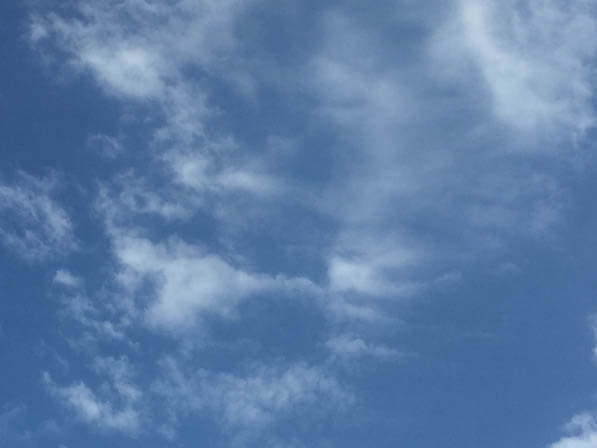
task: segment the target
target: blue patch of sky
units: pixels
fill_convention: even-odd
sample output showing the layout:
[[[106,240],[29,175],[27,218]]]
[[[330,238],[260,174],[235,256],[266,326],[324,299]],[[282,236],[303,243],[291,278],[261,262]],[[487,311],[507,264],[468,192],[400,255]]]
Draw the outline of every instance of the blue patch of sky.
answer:
[[[432,288],[413,299],[379,304],[390,315],[401,315],[400,321],[369,331],[406,355],[394,361],[356,360],[332,369],[343,384],[349,384],[360,399],[353,408],[322,416],[315,411],[282,417],[268,430],[289,445],[294,439],[308,446],[436,446],[543,447],[560,437],[562,424],[578,411],[594,407],[593,337],[588,320],[594,308],[594,162],[588,157],[580,170],[534,156],[497,160],[486,154],[499,145],[513,145],[506,130],[497,124],[488,137],[463,139],[462,134],[489,113],[488,106],[457,98],[462,92],[435,85],[418,71],[406,75],[406,85],[424,91],[431,103],[427,114],[399,134],[412,148],[472,153],[453,179],[442,179],[447,189],[460,183],[470,184],[496,167],[520,179],[539,169],[552,175],[564,186],[566,219],[553,241],[529,239],[522,231],[505,235],[507,258],[516,262],[496,273],[496,255],[459,269],[462,280]],[[93,357],[69,344],[82,325],[60,315],[60,301],[70,293],[51,282],[56,269],[66,267],[85,279],[84,295],[99,297],[113,293],[110,283],[115,267],[101,217],[93,207],[99,182],[133,165],[136,172],[151,172],[151,188],[169,182],[152,157],[151,134],[163,117],[149,104],[123,105],[118,99],[105,95],[90,75],[74,74],[56,61],[45,66],[26,40],[29,12],[19,5],[0,5],[3,92],[0,96],[2,183],[18,182],[17,169],[40,177],[56,174],[60,185],[53,197],[64,206],[74,222],[78,250],[64,258],[39,264],[23,261],[11,250],[0,251],[0,366],[0,402],[10,409],[22,409],[9,424],[0,419],[0,441],[8,446],[165,446],[227,446],[226,426],[215,413],[183,415],[175,443],[146,434],[132,438],[72,421],[68,409],[52,400],[41,381],[41,371],[50,370],[58,384],[70,384],[72,378],[83,378],[91,386],[101,386],[103,379],[88,370]],[[357,169],[360,142],[312,113],[319,98],[294,85],[288,97],[284,83],[294,78],[283,72],[257,86],[256,100],[239,95],[226,81],[204,73],[186,73],[209,85],[209,103],[223,112],[209,122],[214,134],[232,134],[244,152],[264,154],[269,145],[291,144],[297,149],[274,165],[278,175],[319,192],[329,182]],[[302,361],[328,367],[323,343],[331,330],[325,316],[307,294],[266,293],[242,304],[233,319],[213,317],[185,338],[201,339],[206,331],[215,342],[190,349],[191,370],[205,368],[241,375],[250,361]],[[246,217],[247,225],[234,231],[234,250],[245,255],[250,271],[305,277],[322,284],[326,276],[324,253],[332,248],[339,223],[292,197],[264,203],[261,215]],[[291,71],[302,68],[321,44],[323,7],[317,2],[285,2],[278,6],[266,1],[244,14],[238,32],[248,40],[240,46],[257,79],[269,65]],[[417,240],[451,254],[477,244],[457,211],[447,210],[436,203],[386,211],[380,229],[400,228]],[[333,2],[332,6],[375,29],[373,40],[381,45],[373,60],[391,69],[418,64],[419,40],[426,26],[391,18],[389,5],[366,9],[361,2]],[[176,234],[215,253],[227,252],[230,236],[209,211],[197,210],[189,220],[167,222],[157,216],[134,216],[129,224],[143,223],[145,234],[153,240]],[[138,383],[149,389],[160,368],[155,362],[160,355],[184,352],[176,335],[161,336],[143,327],[130,330],[142,349],[111,342],[98,342],[106,352],[124,354],[140,368]],[[103,134],[120,139],[125,150],[115,158],[105,157],[90,136]],[[411,277],[425,279],[430,271],[441,272],[446,263],[439,260],[422,268],[412,268]],[[42,429],[51,418],[60,423],[60,430]],[[137,293],[142,298],[154,289],[149,285]],[[405,42],[394,54],[394,42]],[[68,368],[61,364],[61,357],[68,357]],[[34,433],[23,436],[26,427]]]

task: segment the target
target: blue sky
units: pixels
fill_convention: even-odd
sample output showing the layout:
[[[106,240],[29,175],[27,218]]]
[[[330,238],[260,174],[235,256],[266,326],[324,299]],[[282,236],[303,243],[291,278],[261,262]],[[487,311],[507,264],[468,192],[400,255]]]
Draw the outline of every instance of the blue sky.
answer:
[[[1,90],[0,221],[0,447],[374,447],[597,448],[597,316],[595,263],[596,187],[594,82],[597,47],[597,9],[589,0],[489,0],[413,1],[183,0],[32,1],[3,3],[0,7]]]

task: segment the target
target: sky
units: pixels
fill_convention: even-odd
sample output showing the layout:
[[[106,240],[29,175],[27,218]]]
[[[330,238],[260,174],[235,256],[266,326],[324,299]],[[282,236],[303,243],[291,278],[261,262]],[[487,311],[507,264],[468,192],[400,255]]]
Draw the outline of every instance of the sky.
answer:
[[[590,0],[404,0],[365,2],[354,0],[24,0],[0,5],[0,447],[287,448],[378,447],[597,448],[597,281],[596,130],[597,4]]]

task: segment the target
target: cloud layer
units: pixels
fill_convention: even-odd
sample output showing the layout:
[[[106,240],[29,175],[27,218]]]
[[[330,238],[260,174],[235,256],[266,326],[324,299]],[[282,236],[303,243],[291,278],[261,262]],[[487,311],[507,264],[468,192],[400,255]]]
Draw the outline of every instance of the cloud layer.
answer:
[[[30,17],[29,39],[36,54],[117,104],[122,115],[119,138],[96,131],[88,136],[86,145],[104,155],[105,171],[79,182],[93,197],[83,213],[96,219],[100,235],[92,246],[104,250],[99,266],[52,267],[52,285],[66,339],[79,368],[68,367],[59,381],[53,372],[42,374],[46,391],[84,423],[103,433],[176,440],[188,421],[215,422],[220,440],[240,446],[262,443],[275,446],[288,421],[335,415],[359,407],[358,374],[349,366],[397,365],[404,358],[395,337],[404,309],[472,279],[467,276],[480,266],[497,275],[521,271],[516,259],[520,245],[555,246],[567,221],[568,184],[594,123],[593,70],[597,33],[594,5],[584,0],[563,3],[555,0],[434,2],[431,8],[408,1],[388,2],[376,13],[364,14],[355,3],[316,5],[308,15],[298,2],[237,1],[179,0],[167,4],[142,0],[79,1],[65,6],[36,6]],[[0,236],[3,243],[27,260],[44,260],[72,253],[79,245],[73,235],[76,221],[56,199],[59,181],[22,174],[12,183],[0,183]],[[558,448],[595,446],[595,424],[588,414],[574,418],[571,435],[551,446]],[[300,342],[290,332],[303,331]]]

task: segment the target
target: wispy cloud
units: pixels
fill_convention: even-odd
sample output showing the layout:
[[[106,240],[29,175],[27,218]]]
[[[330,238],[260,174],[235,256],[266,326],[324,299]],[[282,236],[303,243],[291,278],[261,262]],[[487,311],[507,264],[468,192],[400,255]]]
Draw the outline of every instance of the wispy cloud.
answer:
[[[396,359],[401,355],[400,352],[394,349],[383,345],[379,345],[367,342],[361,338],[353,336],[349,334],[340,334],[342,335],[334,336],[326,341],[326,347],[339,357],[344,358],[358,358],[364,356],[370,356],[385,359]]]
[[[319,368],[301,364],[287,366],[283,365],[265,365],[257,364],[241,375],[210,371],[202,369],[185,372],[179,364],[172,358],[163,359],[163,375],[154,385],[153,390],[165,398],[175,415],[185,411],[207,415],[223,424],[235,433],[248,431],[254,437],[259,437],[265,429],[277,420],[291,418],[295,415],[322,411],[326,408],[342,408],[353,401],[351,393],[344,389],[333,376]]]
[[[559,63],[555,60],[553,85],[535,99],[534,81],[521,81],[515,69],[495,83],[515,84],[525,93],[502,92],[502,86],[493,86],[497,92],[462,87],[454,96],[438,96],[437,91],[454,89],[455,81],[444,67],[451,55],[455,76],[469,76],[459,81],[467,84],[470,77],[457,55],[478,54],[468,48],[490,38],[499,49],[501,35],[460,37],[467,29],[461,23],[446,34],[435,32],[418,36],[422,51],[401,57],[393,52],[393,47],[370,24],[334,11],[325,18],[323,44],[310,65],[311,86],[318,94],[320,115],[340,129],[344,153],[336,158],[337,178],[330,179],[320,208],[339,224],[336,242],[327,254],[329,288],[343,297],[343,303],[352,305],[351,295],[400,299],[424,291],[448,272],[479,259],[488,262],[506,252],[511,241],[522,235],[530,240],[547,241],[560,223],[565,199],[563,189],[548,166],[562,161],[556,158],[544,161],[545,169],[534,169],[530,155],[520,154],[516,138],[495,144],[504,131],[491,110],[485,111],[478,105],[498,95],[501,101],[518,101],[526,107],[533,102],[559,102],[549,95],[561,86],[565,89],[566,73],[558,74]],[[562,138],[575,139],[583,133],[577,125],[590,110],[589,68],[583,65],[584,50],[573,51],[562,48],[583,67],[578,83],[585,85],[587,92],[573,98],[562,107],[582,111],[558,130]],[[549,2],[541,7],[532,2],[533,12],[521,26],[530,37],[536,26],[548,33],[554,19],[564,23],[590,20],[584,14],[584,6],[575,4],[571,18],[563,11],[555,18],[557,7]],[[477,5],[457,1],[454,16],[466,15],[467,8],[487,12],[490,7],[506,15],[517,8],[484,2]],[[570,117],[571,113],[554,113],[546,118],[520,112],[512,112],[547,127],[562,116]],[[540,77],[542,63],[550,65],[551,59],[527,62]],[[452,125],[455,109],[464,121],[470,120],[470,126]],[[487,64],[482,68],[490,77],[494,66],[501,70],[502,64]],[[552,150],[530,142],[547,159]],[[514,43],[510,51],[525,62],[518,44]],[[539,59],[549,51],[546,46],[534,52]],[[444,25],[449,28],[455,18],[446,13]],[[454,52],[437,49],[454,42]],[[480,26],[479,30],[490,34],[492,26]],[[436,123],[432,133],[425,119]],[[561,93],[562,101],[568,101],[568,93]]]
[[[123,144],[117,139],[107,135],[99,134],[89,135],[87,142],[87,147],[92,151],[103,157],[111,159],[116,158],[124,152]]]
[[[77,288],[83,285],[82,279],[72,274],[69,270],[60,269],[56,271],[52,282],[68,287],[73,288]]]
[[[78,290],[64,296],[60,300],[62,305],[59,314],[69,322],[75,323],[81,333],[69,339],[69,343],[74,347],[90,353],[94,352],[98,341],[116,341],[129,347],[135,344],[127,337],[127,331],[131,325],[130,314],[125,310],[126,300],[116,306],[107,300],[101,300],[97,297],[91,299]]]
[[[147,164],[122,168],[101,180],[95,211],[101,218],[113,259],[105,261],[113,272],[110,287],[118,291],[102,303],[94,294],[78,294],[63,301],[65,312],[95,338],[127,340],[126,329],[148,330],[188,349],[188,334],[196,335],[210,318],[228,321],[241,317],[242,305],[263,295],[313,297],[332,337],[319,341],[329,359],[396,359],[401,354],[389,344],[369,336],[400,317],[388,307],[453,280],[462,266],[496,262],[519,240],[547,241],[561,221],[565,190],[550,166],[563,160],[553,156],[561,140],[579,140],[593,123],[591,77],[587,61],[596,45],[580,46],[575,34],[594,42],[595,25],[586,2],[574,1],[568,10],[551,0],[528,0],[524,11],[513,3],[457,1],[437,30],[418,29],[409,54],[401,55],[378,27],[361,17],[325,7],[312,56],[301,67],[284,68],[285,105],[294,114],[292,103],[298,98],[309,97],[309,115],[334,134],[329,148],[322,149],[333,168],[316,186],[307,179],[289,181],[284,170],[276,171],[267,151],[252,147],[215,123],[221,111],[210,100],[210,85],[216,81],[237,94],[256,93],[255,62],[246,61],[242,39],[237,38],[237,23],[252,2],[181,0],[168,5],[136,0],[97,2],[81,0],[74,15],[41,12],[32,19],[31,40],[39,52],[65,54],[70,67],[87,74],[109,95],[154,121],[144,123]],[[167,403],[168,422],[158,431],[173,437],[178,422],[189,415],[215,419],[224,428],[259,433],[305,408],[310,412],[324,401],[339,409],[354,402],[330,368],[308,363],[255,361],[251,368],[219,369],[195,363],[187,367],[184,353],[164,354],[149,347],[142,353],[162,363],[148,397],[141,398],[142,387],[133,383],[133,369],[125,358],[103,356],[93,364],[94,373],[107,384],[96,388],[87,380],[61,387],[46,375],[47,389],[89,425],[135,435],[144,429],[140,402]],[[22,183],[0,189],[0,211],[6,210],[36,231],[20,234],[10,228],[2,234],[6,244],[25,252],[44,255],[65,250],[73,227],[65,212],[50,199],[51,185],[26,177]],[[259,261],[246,246],[271,231],[270,215],[285,215],[284,237],[270,243],[289,259],[295,247],[316,246],[315,267],[309,274],[286,273],[264,250]],[[304,230],[289,211],[296,202],[330,228]],[[125,143],[99,134],[88,141],[111,157],[127,152]],[[217,236],[208,241],[194,227],[200,212],[214,220]],[[61,269],[53,281],[76,290],[84,281]],[[522,151],[517,134],[557,136],[550,145],[531,138],[524,142],[534,151]],[[592,440],[593,428],[583,427],[577,440]],[[265,86],[280,72],[269,63]]]
[[[312,286],[308,280],[277,277],[254,273],[235,267],[225,260],[218,256],[174,238],[168,241],[156,244],[146,239],[131,237],[124,237],[116,241],[115,250],[123,269],[119,276],[121,283],[129,290],[134,292],[137,286],[149,279],[155,284],[156,298],[150,302],[145,313],[146,318],[150,324],[172,329],[183,329],[194,325],[203,314],[213,314],[223,316],[234,316],[237,305],[254,294],[286,289],[307,290]]]
[[[72,222],[66,211],[52,196],[57,186],[56,180],[49,178],[37,178],[21,172],[13,184],[0,184],[0,239],[5,246],[13,250],[20,256],[31,261],[45,259],[50,257],[64,254],[76,248],[73,226]]]
[[[94,425],[99,429],[123,432],[133,436],[139,432],[141,415],[138,405],[140,393],[130,382],[129,378],[131,374],[129,365],[125,359],[102,358],[104,359],[96,359],[95,368],[102,373],[106,373],[110,381],[104,387],[95,391],[82,381],[68,386],[58,386],[46,371],[43,375],[43,381],[49,392],[62,402],[65,406],[71,409],[79,420]]]
[[[203,135],[203,118],[210,112],[205,104],[205,92],[201,87],[200,76],[208,76],[214,70],[219,72],[226,64],[237,43],[235,32],[235,20],[242,12],[246,3],[234,0],[215,2],[211,0],[193,1],[186,0],[167,5],[128,0],[124,2],[110,1],[100,4],[88,1],[80,1],[74,7],[80,19],[63,17],[52,12],[33,16],[31,28],[31,40],[43,53],[48,43],[68,52],[73,67],[89,72],[108,93],[131,100],[156,102],[162,109],[169,127],[161,129],[160,136],[186,140]],[[184,73],[192,68],[202,71],[196,79],[189,79]]]
[[[22,404],[5,404],[0,410],[0,442],[4,443],[25,442],[31,441],[32,437],[31,431],[23,428],[22,422],[27,412],[26,407]]]
[[[461,0],[457,4],[454,20],[438,37],[438,50],[449,63],[460,64],[468,58],[476,65],[491,95],[491,104],[496,116],[516,129],[531,133],[552,137],[579,137],[595,123],[595,117],[591,103],[593,76],[592,59],[596,49],[597,23],[593,4],[583,0],[570,1],[564,7],[562,3],[552,0],[530,0],[522,2],[473,1]],[[462,72],[462,65],[453,73]]]

